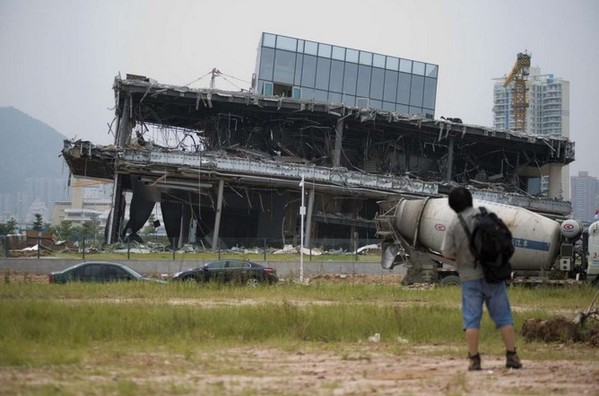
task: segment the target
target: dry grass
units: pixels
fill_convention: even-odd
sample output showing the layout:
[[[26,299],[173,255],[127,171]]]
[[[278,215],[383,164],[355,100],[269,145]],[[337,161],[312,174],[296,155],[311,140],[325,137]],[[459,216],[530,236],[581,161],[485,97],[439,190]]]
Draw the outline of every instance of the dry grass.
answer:
[[[505,369],[498,337],[486,318],[482,337],[483,372],[467,373],[464,344],[459,326],[459,293],[458,289],[404,288],[394,282],[366,276],[323,276],[312,279],[309,285],[286,283],[273,287],[253,289],[234,287],[179,285],[48,285],[46,275],[9,273],[7,282],[0,284],[0,329],[0,381],[3,394],[31,394],[54,395],[101,394],[136,395],[141,394],[280,395],[515,394],[595,394],[599,386],[599,349],[580,343],[520,342],[519,349],[526,367],[519,371]],[[510,290],[518,324],[531,317],[545,317],[585,309],[596,291],[588,289],[515,289]],[[368,337],[377,332],[381,334],[380,342],[368,342]]]

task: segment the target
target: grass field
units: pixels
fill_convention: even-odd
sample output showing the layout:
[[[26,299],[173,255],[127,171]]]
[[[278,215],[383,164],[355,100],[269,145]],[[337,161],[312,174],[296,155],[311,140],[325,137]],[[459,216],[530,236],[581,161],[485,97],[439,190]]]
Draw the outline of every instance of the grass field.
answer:
[[[314,282],[308,285],[285,282],[278,285],[250,288],[211,284],[199,287],[195,284],[172,283],[164,285],[150,283],[74,284],[59,285],[30,281],[9,282],[6,277],[0,288],[0,379],[4,394],[191,394],[202,388],[209,394],[240,394],[232,382],[219,383],[219,378],[263,376],[249,367],[247,353],[254,353],[259,361],[260,351],[271,351],[274,356],[319,353],[336,356],[342,361],[369,361],[372,357],[369,352],[361,352],[372,334],[379,333],[382,341],[376,346],[392,356],[416,350],[425,350],[428,356],[464,356],[458,288],[406,288],[390,282],[367,281],[355,282]],[[549,318],[559,315],[573,318],[576,313],[587,309],[597,290],[582,286],[574,288],[509,288],[518,328],[528,318]],[[529,360],[557,361],[564,358],[563,348],[548,348],[546,344],[533,342],[522,346]],[[481,340],[486,353],[502,355],[502,346],[489,318],[485,316]],[[585,361],[599,361],[599,350],[582,345],[569,345],[568,359],[583,365]],[[200,377],[209,373],[213,380],[208,383],[187,378],[192,367],[202,367]],[[244,395],[263,394],[264,388],[244,384]],[[331,394],[336,385],[326,382],[315,394]],[[283,387],[273,389],[272,394],[305,394],[302,390],[292,391]],[[153,380],[156,370],[163,372],[161,381]],[[37,373],[43,380],[26,380]],[[94,387],[88,387],[91,377]]]

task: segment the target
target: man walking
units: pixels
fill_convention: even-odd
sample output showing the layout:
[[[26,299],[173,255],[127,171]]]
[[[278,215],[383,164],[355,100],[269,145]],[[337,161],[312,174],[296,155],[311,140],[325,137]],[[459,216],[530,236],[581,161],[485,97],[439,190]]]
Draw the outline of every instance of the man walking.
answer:
[[[479,341],[480,326],[483,310],[483,303],[487,308],[490,316],[500,333],[506,349],[506,367],[517,369],[523,367],[516,352],[515,337],[512,314],[505,282],[489,283],[485,281],[481,265],[477,265],[469,246],[470,242],[469,236],[460,223],[458,216],[463,218],[470,232],[474,229],[475,216],[478,212],[473,206],[472,195],[465,187],[456,187],[451,190],[448,199],[449,205],[457,214],[448,227],[443,241],[442,250],[444,256],[455,260],[461,283],[463,328],[465,332],[470,362],[468,370],[481,370],[481,361],[478,347]]]

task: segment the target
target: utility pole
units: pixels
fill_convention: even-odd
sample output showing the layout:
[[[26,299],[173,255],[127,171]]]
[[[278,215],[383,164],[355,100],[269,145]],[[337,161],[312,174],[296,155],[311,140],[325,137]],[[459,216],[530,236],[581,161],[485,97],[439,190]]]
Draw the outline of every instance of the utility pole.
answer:
[[[304,194],[305,189],[304,184],[304,175],[302,175],[301,183],[300,181],[299,185],[301,188],[301,198],[300,215],[301,219],[300,252],[300,283],[303,283],[304,276],[303,271],[303,261],[304,239],[304,219],[306,212],[305,201],[304,197],[305,193]]]

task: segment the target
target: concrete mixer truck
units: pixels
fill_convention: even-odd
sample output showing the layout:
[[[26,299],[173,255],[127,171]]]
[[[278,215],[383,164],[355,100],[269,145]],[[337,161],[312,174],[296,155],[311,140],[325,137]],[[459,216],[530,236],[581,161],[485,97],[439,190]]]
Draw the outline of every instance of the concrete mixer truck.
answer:
[[[599,285],[599,222],[592,223],[588,231],[588,249],[585,237],[583,242],[583,226],[581,222],[570,219],[560,222],[520,207],[474,199],[473,203],[475,207],[483,206],[497,214],[506,224],[512,233],[515,250],[511,260],[513,282],[550,283],[573,283],[585,280]],[[404,266],[407,270],[403,283],[439,283],[443,285],[460,284],[454,262],[441,256],[441,247],[445,232],[455,214],[450,208],[446,198],[426,198],[412,199],[403,197],[396,200],[379,202],[381,213],[376,217],[377,233],[383,240],[381,263],[382,267],[390,270],[397,266]]]

